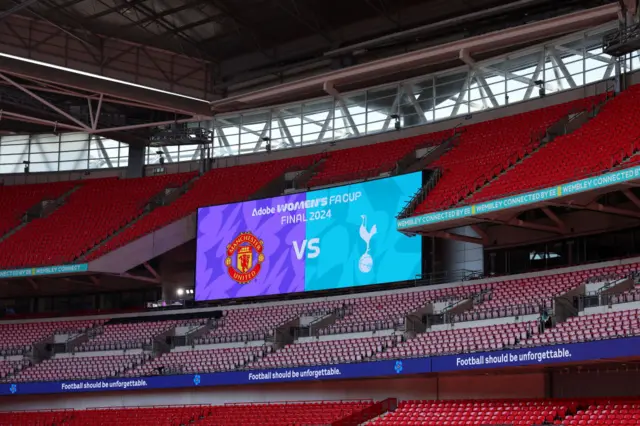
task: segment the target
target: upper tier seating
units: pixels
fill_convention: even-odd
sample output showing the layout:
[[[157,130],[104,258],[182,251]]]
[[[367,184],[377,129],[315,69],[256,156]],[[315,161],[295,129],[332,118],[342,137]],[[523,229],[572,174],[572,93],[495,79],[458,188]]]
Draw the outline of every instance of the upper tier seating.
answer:
[[[401,401],[396,410],[366,424],[378,426],[440,426],[499,425],[530,426],[551,423],[557,419],[563,417],[578,405],[574,402],[549,400],[497,400],[475,401],[452,401]]]
[[[162,374],[172,373],[189,374],[196,373],[210,373],[222,371],[229,371],[248,364],[264,354],[266,349],[259,346],[250,347],[215,349],[172,352],[166,353],[159,357],[128,372],[127,375],[133,377],[149,376],[159,374],[161,374],[158,368],[163,367]]]
[[[287,367],[358,362],[381,354],[386,350],[393,347],[396,340],[393,336],[384,336],[386,337],[365,338],[308,342],[289,344],[282,349],[267,355],[263,358],[258,360],[251,365],[252,368],[268,368]]]
[[[35,206],[40,202],[57,200],[64,194],[77,185],[77,182],[57,182],[56,183],[4,186],[0,186],[0,200],[2,200],[2,205],[0,209],[0,236],[4,235],[14,228],[20,225],[22,218],[28,210]]]
[[[263,187],[286,172],[294,170],[304,170],[320,157],[316,156],[299,157],[240,166],[213,169],[197,179],[186,193],[173,202],[166,206],[161,206],[113,237],[87,257],[88,260],[95,259],[130,242],[197,211],[199,207],[243,201],[247,199]]]
[[[149,202],[151,198],[167,188],[180,186],[193,177],[194,173],[183,173],[136,179],[97,179],[84,181],[80,187],[68,196],[65,202],[48,216],[34,220],[11,236],[0,245],[0,263],[4,269],[45,265],[61,265],[71,263],[131,222],[141,216],[144,208]]]
[[[420,148],[431,147],[440,144],[448,137],[452,135],[452,130],[423,135],[354,148],[331,151],[315,171],[316,172],[306,185],[310,187],[319,186],[340,182],[346,182],[374,177],[386,172],[394,171],[399,160]]]
[[[11,378],[11,381],[20,382],[67,380],[88,379],[96,379],[122,376],[127,370],[135,367],[145,361],[149,355],[139,354],[133,355],[116,355],[89,357],[78,357],[56,358],[46,359],[41,362],[23,370]]]
[[[640,125],[637,120],[640,110],[640,86],[636,85],[623,92],[613,100],[604,105],[600,113],[573,133],[559,137],[542,148],[528,159],[493,182],[470,198],[468,202],[479,202],[501,197],[507,194],[529,191],[540,188],[549,187],[598,173],[604,172],[616,166],[640,149]]]
[[[373,402],[363,401],[355,401],[351,402],[315,402],[256,404],[234,404],[212,407],[209,415],[194,424],[206,426],[262,426],[266,425],[273,426],[295,426],[326,425],[371,406]]]
[[[468,126],[462,129],[459,144],[445,154],[428,167],[432,169],[440,167],[442,174],[437,184],[428,194],[424,202],[416,208],[415,215],[449,208],[457,204],[471,193],[526,156],[531,154],[538,148],[540,136],[552,125],[573,112],[590,108],[595,101],[594,97],[575,101]]]
[[[64,321],[56,322],[52,321],[19,323],[10,323],[0,324],[0,355],[6,355],[19,354],[29,347],[38,342],[55,334],[62,334],[83,332],[92,327],[101,324],[104,320],[78,320],[74,321]]]
[[[523,341],[539,332],[537,321],[503,324],[482,327],[458,328],[441,331],[430,331],[420,334],[415,338],[402,343],[380,355],[380,358],[389,359],[430,355],[443,355],[447,354],[497,350],[515,346],[519,341]]]

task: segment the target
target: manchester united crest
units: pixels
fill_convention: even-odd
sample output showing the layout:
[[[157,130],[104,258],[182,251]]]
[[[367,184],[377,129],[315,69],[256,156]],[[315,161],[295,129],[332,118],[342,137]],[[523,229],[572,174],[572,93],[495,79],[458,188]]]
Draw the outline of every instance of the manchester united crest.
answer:
[[[264,246],[264,242],[250,232],[242,232],[229,244],[227,245],[226,252],[225,266],[227,267],[229,276],[235,281],[240,284],[247,284],[258,275],[265,257],[263,252]]]

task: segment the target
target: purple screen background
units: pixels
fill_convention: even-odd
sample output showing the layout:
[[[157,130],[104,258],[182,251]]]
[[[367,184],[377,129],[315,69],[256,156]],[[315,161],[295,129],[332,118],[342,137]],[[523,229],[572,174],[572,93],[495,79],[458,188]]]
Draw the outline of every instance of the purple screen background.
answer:
[[[305,239],[306,228],[304,223],[281,225],[279,214],[252,217],[253,209],[276,206],[278,203],[303,201],[307,198],[305,193],[286,196],[199,209],[198,216],[196,262],[196,286],[195,297],[197,301],[247,297],[285,293],[302,292],[305,286],[305,260],[297,260],[292,245],[293,240],[301,241]],[[224,263],[226,256],[226,246],[230,243],[242,232],[251,232],[264,242],[264,251],[265,259],[261,266],[261,271],[255,279],[246,284],[238,284],[230,278]]]

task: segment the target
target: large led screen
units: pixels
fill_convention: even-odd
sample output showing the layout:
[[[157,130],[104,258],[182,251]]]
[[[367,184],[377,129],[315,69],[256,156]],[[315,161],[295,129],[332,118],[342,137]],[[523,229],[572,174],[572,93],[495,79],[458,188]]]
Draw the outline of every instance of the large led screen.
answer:
[[[410,174],[320,190],[246,202],[200,208],[198,213],[196,273],[196,301],[280,294],[368,285],[412,279],[421,272],[421,237],[406,237],[397,231],[395,217],[409,199],[422,184],[422,173],[418,172]]]

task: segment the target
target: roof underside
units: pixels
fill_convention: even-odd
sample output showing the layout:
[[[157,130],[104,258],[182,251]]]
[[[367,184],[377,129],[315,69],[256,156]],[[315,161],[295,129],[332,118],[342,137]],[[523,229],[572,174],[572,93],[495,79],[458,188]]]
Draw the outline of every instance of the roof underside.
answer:
[[[614,0],[473,0],[303,0],[0,0],[0,51],[99,74],[211,101],[328,71],[341,69],[429,46],[437,45],[609,3]],[[136,117],[136,123],[186,117],[182,107],[154,110],[152,102],[123,106],[123,102],[112,113]],[[72,99],[61,92],[50,98],[52,103],[66,105],[80,102],[85,109],[86,99]],[[450,62],[418,70],[428,72],[456,65]],[[9,99],[27,95],[12,88]],[[1,64],[6,59],[0,58],[0,72],[12,73]],[[10,83],[0,81],[0,93]],[[361,43],[384,37],[363,47]],[[24,74],[13,74],[19,83]],[[0,130],[13,130],[3,123]],[[102,90],[96,90],[96,102]],[[403,74],[393,78],[407,77]]]

